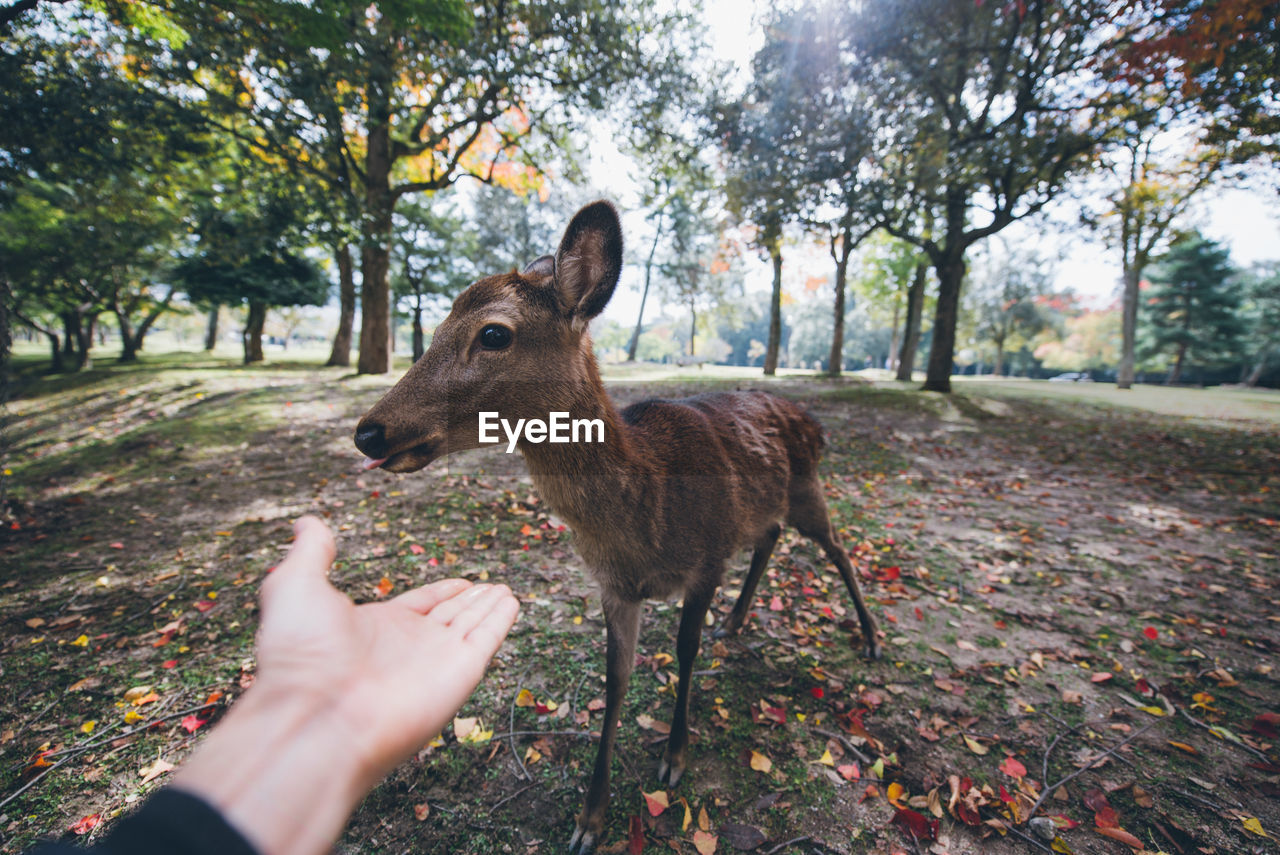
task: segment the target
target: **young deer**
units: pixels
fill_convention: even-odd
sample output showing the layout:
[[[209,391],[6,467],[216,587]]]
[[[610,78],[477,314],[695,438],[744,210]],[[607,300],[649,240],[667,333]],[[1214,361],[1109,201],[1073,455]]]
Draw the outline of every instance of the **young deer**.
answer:
[[[856,607],[868,657],[880,655],[876,623],[864,604],[855,573],[830,524],[817,466],[823,441],[820,425],[797,404],[763,392],[718,393],[677,400],[649,400],[618,412],[602,385],[586,326],[610,301],[622,264],[622,234],[617,212],[603,200],[581,209],[569,224],[556,255],[539,258],[522,271],[481,279],[462,293],[436,331],[429,350],[358,424],[354,442],[368,457],[365,467],[412,472],[447,454],[480,447],[478,412],[497,410],[505,420],[543,418],[555,411],[605,423],[603,443],[551,444],[520,439],[519,447],[542,498],[573,528],[576,545],[600,587],[607,632],[606,708],[595,766],[570,848],[577,855],[591,853],[602,831],[609,794],[610,761],[621,705],[633,666],[643,599],[684,596],[678,636],[679,682],[669,740],[657,776],[672,787],[685,771],[691,676],[706,612],[722,579],[726,561],[745,546],[754,548],[748,576],[721,634],[737,633],[750,609],[758,583],[785,521],[819,544],[838,569]]]

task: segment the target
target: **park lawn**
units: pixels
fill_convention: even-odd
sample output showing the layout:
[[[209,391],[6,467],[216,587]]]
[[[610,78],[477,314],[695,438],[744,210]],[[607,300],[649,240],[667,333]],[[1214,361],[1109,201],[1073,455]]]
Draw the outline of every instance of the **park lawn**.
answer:
[[[648,807],[673,696],[675,603],[650,604],[616,757],[605,851],[626,852],[629,827],[643,831],[647,851],[695,852],[695,832],[715,834],[719,852],[925,852],[906,835],[913,827],[951,853],[1036,851],[1025,824],[1006,832],[1000,818],[1020,815],[1048,783],[1076,776],[1046,799],[1040,813],[1060,817],[1062,843],[1073,852],[1130,852],[1117,827],[1154,850],[1237,852],[1271,848],[1280,829],[1275,742],[1280,691],[1272,664],[1280,637],[1277,597],[1280,443],[1275,393],[1143,387],[1126,396],[1108,385],[957,381],[955,396],[923,394],[906,385],[794,375],[769,381],[739,369],[632,368],[606,373],[618,401],[725,387],[765,387],[805,402],[828,428],[825,477],[834,518],[886,633],[884,660],[864,662],[839,578],[804,539],[785,533],[748,625],[737,639],[705,642],[697,676],[690,769],[657,816]],[[334,583],[361,601],[452,574],[508,583],[523,600],[522,618],[462,716],[480,720],[468,741],[449,731],[389,777],[358,809],[341,842],[350,851],[559,852],[568,841],[592,757],[603,687],[603,624],[594,588],[561,525],[533,493],[519,456],[477,451],[412,474],[358,473],[350,437],[356,420],[392,381],[298,362],[241,369],[222,359],[173,353],[129,369],[106,365],[85,376],[33,380],[9,403],[4,425],[4,534],[0,544],[0,643],[5,691],[0,696],[0,850],[16,853],[38,836],[71,836],[76,822],[91,840],[166,778],[159,760],[176,764],[252,679],[256,586],[286,548],[291,518],[317,512],[339,531]],[[741,557],[717,603],[717,621],[727,613],[747,556]]]

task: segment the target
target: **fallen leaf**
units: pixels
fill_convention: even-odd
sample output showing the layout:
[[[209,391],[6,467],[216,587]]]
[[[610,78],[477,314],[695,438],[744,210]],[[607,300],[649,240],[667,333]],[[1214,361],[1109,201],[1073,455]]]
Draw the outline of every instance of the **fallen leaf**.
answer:
[[[1242,818],[1242,824],[1247,831],[1258,836],[1266,837],[1270,836],[1263,828],[1259,820],[1255,817]]]
[[[189,733],[193,733],[206,723],[208,719],[201,719],[194,715],[188,715],[181,720],[181,726]]]
[[[410,552],[415,555],[422,555],[426,550],[420,544],[414,543],[410,543],[409,548]],[[417,809],[415,806],[415,814]]]
[[[1158,638],[1158,630],[1152,626],[1148,626],[1143,629],[1143,635],[1148,639],[1153,641]]]
[[[515,706],[521,708],[534,706],[536,702],[533,693],[528,689],[521,689],[518,693],[515,702]]]
[[[967,747],[974,753],[978,755],[985,755],[989,752],[989,748],[966,734],[964,734],[963,739]]]
[[[915,839],[924,840],[932,840],[936,839],[939,823],[937,819],[928,819],[916,811],[903,807],[898,807],[890,823],[898,826]]]
[[[1194,755],[1199,753],[1195,747],[1188,744],[1171,740],[1168,740],[1168,744],[1185,752]]]
[[[743,851],[753,850],[763,844],[767,838],[761,830],[753,826],[733,823],[725,823],[718,828],[719,836],[723,838],[735,849]]]
[[[643,828],[641,819],[638,815],[634,815],[629,818],[628,839],[628,849],[629,855],[641,855],[644,847],[644,842]]]
[[[716,850],[718,841],[716,836],[701,830],[695,830],[693,837],[693,843],[696,850],[700,855],[713,855]]]
[[[87,833],[97,826],[101,820],[100,814],[94,814],[85,817],[70,826],[69,830],[77,835],[83,835]]]
[[[170,763],[162,758],[158,758],[154,763],[139,770],[139,774],[142,779],[141,783],[145,784],[166,773],[176,768],[174,764]]]
[[[899,803],[899,800],[906,792],[905,788],[898,782],[893,782],[888,785],[886,792],[886,797],[889,802],[896,807],[902,808],[906,806]]]
[[[1022,778],[1027,775],[1027,771],[1025,767],[1022,763],[1012,756],[1008,756],[999,766],[1000,771],[1014,778]]]
[[[383,597],[390,593],[393,588],[393,583],[388,577],[383,576],[375,588],[375,595],[379,597]]]
[[[771,770],[773,765],[771,759],[762,753],[752,750],[750,758],[750,767],[754,770],[768,774]]]
[[[91,734],[96,726],[97,722],[96,720],[90,720],[82,723],[80,731],[86,734]]]
[[[453,724],[455,737],[459,740],[465,740],[477,726],[478,718],[459,718],[455,717]]]
[[[857,780],[860,776],[860,770],[857,763],[839,765],[835,768],[838,774],[847,781]]]
[[[651,816],[659,816],[670,806],[668,794],[664,791],[656,791],[652,793],[646,793],[642,792],[648,810]]]
[[[417,821],[424,821],[429,817],[431,809],[427,801],[413,806],[413,812]]]
[[[1141,840],[1137,838],[1130,833],[1121,828],[1102,827],[1094,829],[1097,833],[1125,844],[1138,851],[1144,851],[1145,847]]]

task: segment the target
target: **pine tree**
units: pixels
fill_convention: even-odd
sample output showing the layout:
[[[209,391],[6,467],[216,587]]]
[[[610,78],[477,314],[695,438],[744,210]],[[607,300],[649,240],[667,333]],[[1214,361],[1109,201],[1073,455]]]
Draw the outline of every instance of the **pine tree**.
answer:
[[[1240,296],[1233,280],[1235,272],[1229,260],[1229,250],[1196,233],[1190,233],[1176,242],[1154,268],[1151,278],[1143,352],[1145,357],[1172,357],[1172,364],[1165,383],[1178,383],[1188,360],[1204,364],[1229,361],[1237,355],[1244,326],[1240,311]]]

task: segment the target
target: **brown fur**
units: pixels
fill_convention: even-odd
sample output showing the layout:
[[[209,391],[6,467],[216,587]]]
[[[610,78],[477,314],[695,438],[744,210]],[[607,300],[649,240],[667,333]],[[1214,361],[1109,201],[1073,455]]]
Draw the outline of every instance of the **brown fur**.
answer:
[[[574,216],[555,259],[541,258],[523,272],[482,279],[458,297],[425,355],[357,425],[357,445],[391,471],[413,471],[448,453],[478,447],[478,410],[498,410],[504,419],[546,418],[551,411],[567,411],[573,419],[601,419],[606,427],[604,443],[561,444],[518,442],[536,487],[550,506],[573,528],[576,545],[600,587],[608,634],[605,720],[596,764],[571,847],[579,855],[592,851],[604,822],[612,744],[633,661],[642,600],[682,595],[684,604],[677,648],[680,670],[676,707],[659,779],[674,787],[686,766],[690,677],[707,609],[721,581],[726,561],[743,548],[755,549],[742,593],[721,633],[739,631],[784,522],[820,544],[840,571],[856,606],[869,656],[878,654],[877,628],[863,602],[853,570],[830,525],[817,468],[823,444],[821,426],[797,404],[764,392],[717,393],[676,400],[648,400],[618,412],[601,381],[585,324],[603,309],[615,287],[621,263],[621,231],[613,207],[599,201]],[[480,330],[499,323],[513,331],[512,345],[497,352],[480,347]]]

